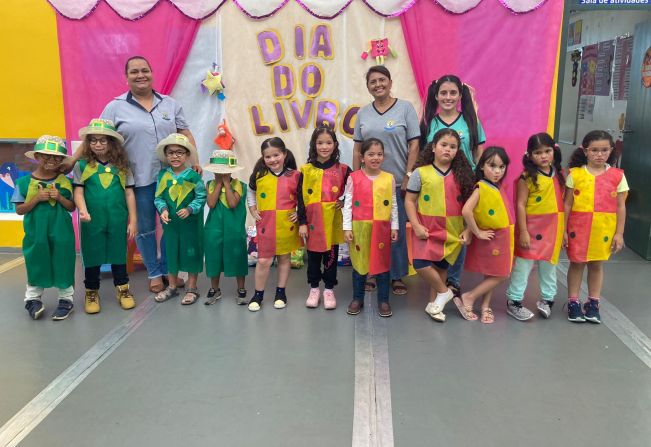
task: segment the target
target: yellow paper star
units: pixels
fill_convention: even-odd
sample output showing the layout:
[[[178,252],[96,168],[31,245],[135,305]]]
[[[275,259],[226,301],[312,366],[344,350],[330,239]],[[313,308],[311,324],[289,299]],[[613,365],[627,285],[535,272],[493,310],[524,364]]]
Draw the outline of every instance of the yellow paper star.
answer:
[[[222,92],[224,88],[221,81],[222,76],[221,73],[217,73],[216,75],[209,71],[208,70],[206,76],[202,83],[208,90],[211,95]]]

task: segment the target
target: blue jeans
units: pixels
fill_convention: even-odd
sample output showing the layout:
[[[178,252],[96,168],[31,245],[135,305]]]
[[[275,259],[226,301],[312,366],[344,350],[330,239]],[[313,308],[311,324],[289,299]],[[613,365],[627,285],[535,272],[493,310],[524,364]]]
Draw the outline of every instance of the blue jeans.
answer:
[[[136,243],[139,250],[148,273],[148,278],[152,279],[167,275],[167,265],[164,241],[161,238],[160,249],[160,260],[158,257],[158,244],[156,238],[156,226],[158,219],[158,214],[154,205],[154,200],[156,187],[156,183],[145,186],[134,188],[137,211],[138,227],[138,234],[136,237]]]
[[[458,288],[460,285],[460,278],[463,268],[465,258],[466,254],[466,246],[462,246],[461,250],[454,264],[449,268],[447,278],[447,282],[453,284]]]
[[[507,297],[513,301],[522,301],[527,287],[529,275],[536,261],[538,265],[537,271],[540,285],[540,296],[542,300],[553,301],[557,292],[557,284],[556,265],[546,261],[537,261],[516,257],[513,269],[511,275],[510,283],[506,292]]]
[[[399,185],[396,189],[396,195],[399,221],[398,238],[396,241],[391,244],[391,256],[390,279],[393,280],[399,280],[407,275],[409,263],[408,259],[406,235],[406,227],[407,217],[404,205],[404,201],[401,195],[401,193]]]
[[[378,303],[389,301],[389,272],[385,272],[374,276],[377,286],[377,299]],[[358,300],[363,302],[364,300],[366,279],[368,275],[359,274],[354,268],[352,275],[353,289],[353,299]]]

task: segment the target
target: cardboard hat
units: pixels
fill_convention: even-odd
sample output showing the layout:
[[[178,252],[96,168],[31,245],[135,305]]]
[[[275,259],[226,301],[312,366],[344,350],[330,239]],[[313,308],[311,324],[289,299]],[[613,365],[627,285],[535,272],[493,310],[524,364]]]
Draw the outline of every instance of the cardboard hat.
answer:
[[[110,136],[118,140],[122,144],[124,144],[124,138],[118,133],[116,128],[111,120],[105,119],[92,119],[88,126],[84,127],[79,130],[79,135],[80,139],[84,139],[85,136],[90,134],[92,135],[96,134]]]
[[[197,152],[195,147],[191,144],[189,140],[185,135],[177,133],[172,133],[165,138],[159,142],[156,149],[158,157],[162,162],[167,163],[167,159],[164,151],[166,146],[171,145],[177,145],[186,148],[190,153],[190,155],[187,160],[188,163],[193,155],[196,157]]]
[[[52,155],[56,155],[65,158],[70,158],[67,153],[67,149],[64,140],[58,136],[42,135],[37,141],[32,151],[27,151],[25,154],[26,158],[35,159],[35,154]]]

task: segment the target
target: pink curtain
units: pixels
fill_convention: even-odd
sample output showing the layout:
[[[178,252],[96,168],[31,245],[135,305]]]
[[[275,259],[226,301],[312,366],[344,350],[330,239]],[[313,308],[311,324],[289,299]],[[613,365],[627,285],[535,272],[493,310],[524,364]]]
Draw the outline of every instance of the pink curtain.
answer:
[[[124,65],[127,59],[134,55],[141,55],[148,59],[153,69],[154,88],[165,95],[170,93],[181,72],[201,22],[180,14],[170,2],[161,2],[145,17],[136,21],[125,20],[119,16],[104,2],[99,2],[94,13],[82,20],[71,20],[57,14],[58,37],[59,41],[67,140],[78,139],[78,130],[100,114],[107,103],[113,98],[127,91]]]
[[[547,129],[551,90],[555,69],[559,30],[562,21],[563,1],[549,1],[533,12],[515,15],[496,1],[483,1],[475,8],[463,14],[457,15],[450,13],[432,1],[420,1],[401,17],[402,27],[419,92],[424,101],[431,81],[445,74],[456,74],[465,82],[476,89],[479,106],[479,115],[487,136],[487,144],[504,146],[512,159],[506,185],[510,185],[521,169],[521,160],[529,136]]]

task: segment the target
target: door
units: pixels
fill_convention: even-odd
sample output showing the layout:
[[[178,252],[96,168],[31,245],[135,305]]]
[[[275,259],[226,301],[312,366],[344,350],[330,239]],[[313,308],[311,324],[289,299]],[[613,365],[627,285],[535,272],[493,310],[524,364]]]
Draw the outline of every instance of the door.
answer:
[[[631,189],[627,201],[627,217],[624,236],[626,245],[631,249],[646,259],[651,261],[651,74],[651,22],[645,22],[636,25],[634,39],[630,75],[630,85],[627,105],[626,122],[624,133],[624,147],[622,157],[622,166]]]

